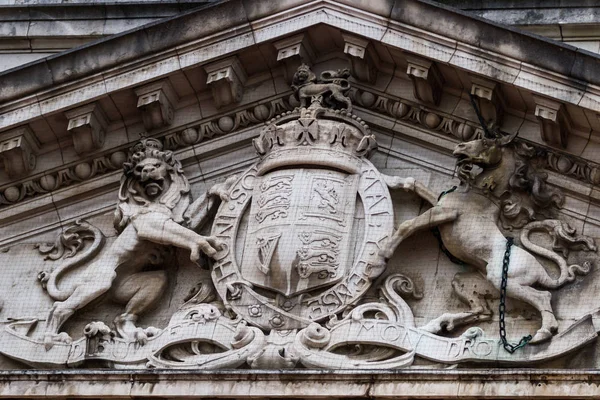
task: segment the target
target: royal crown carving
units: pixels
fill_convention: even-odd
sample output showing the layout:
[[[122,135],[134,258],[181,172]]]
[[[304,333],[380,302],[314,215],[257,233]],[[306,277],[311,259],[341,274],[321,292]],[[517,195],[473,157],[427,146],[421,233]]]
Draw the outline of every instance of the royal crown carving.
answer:
[[[253,116],[263,121],[271,118],[253,143],[259,159],[243,172],[228,177],[193,200],[191,186],[175,153],[157,139],[145,137],[129,149],[117,197],[113,231],[104,230],[89,221],[78,221],[65,229],[52,243],[39,245],[38,285],[48,307],[39,315],[11,314],[11,306],[2,309],[9,321],[0,335],[0,354],[34,367],[82,367],[101,364],[117,368],[161,368],[178,369],[263,368],[386,369],[467,362],[500,365],[526,365],[567,355],[598,339],[597,312],[589,309],[580,319],[559,325],[551,299],[563,296],[562,287],[582,285],[598,265],[594,238],[579,233],[560,214],[564,195],[548,184],[547,175],[535,165],[536,149],[496,131],[483,138],[473,131],[455,149],[459,187],[438,193],[412,177],[382,174],[368,158],[378,147],[375,135],[364,121],[353,114],[349,70],[325,71],[316,76],[307,65],[301,65],[294,76],[292,88],[300,106],[273,117],[268,109],[255,108]],[[436,227],[445,257],[472,269],[455,274],[447,283],[465,304],[460,312],[443,311],[428,320],[413,311],[425,295],[423,282],[412,278],[401,244],[411,236]],[[489,307],[488,300],[517,299],[531,307],[540,322],[528,344],[509,353],[505,334],[483,329],[481,324],[506,315]],[[99,303],[105,297],[117,304],[113,319],[97,315],[78,330],[74,316],[82,316],[85,305]],[[403,218],[403,204],[390,192],[399,189],[432,205],[412,218]],[[155,305],[165,305],[168,291],[181,300],[160,327],[144,323]],[[169,276],[188,265],[197,284],[186,296],[179,292],[185,281],[169,287]],[[175,145],[200,141],[200,132],[190,128],[184,136],[172,136]],[[403,119],[418,111],[379,105]],[[560,272],[556,278],[545,270],[545,261],[554,263]],[[435,269],[449,265],[438,259]]]
[[[278,116],[270,121],[259,137],[252,142],[261,159],[260,168],[262,172],[289,164],[291,160],[294,164],[321,165],[337,168],[350,172],[357,172],[362,157],[368,157],[371,152],[377,148],[377,143],[367,124],[359,118],[351,113],[351,100],[344,95],[349,90],[348,71],[324,71],[319,80],[304,63],[295,74],[293,87],[296,95],[304,106]]]

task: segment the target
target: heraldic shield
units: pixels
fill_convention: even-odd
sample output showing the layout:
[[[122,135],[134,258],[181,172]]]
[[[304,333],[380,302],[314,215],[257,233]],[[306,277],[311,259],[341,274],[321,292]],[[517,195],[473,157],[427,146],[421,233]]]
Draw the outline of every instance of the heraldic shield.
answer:
[[[244,258],[241,263],[242,276],[252,284],[279,292],[287,297],[337,282],[343,277],[354,247],[353,230],[358,181],[359,176],[331,169],[315,168],[273,170],[257,178],[254,186]]]
[[[328,109],[316,102],[307,108],[300,108],[272,119],[253,142],[260,160],[237,177],[230,189],[229,201],[220,207],[215,217],[212,233],[222,244],[222,249],[215,258],[211,274],[215,288],[226,304],[250,324],[265,329],[289,330],[305,328],[313,322],[329,318],[365,293],[371,281],[383,271],[384,265],[379,256],[380,246],[393,232],[393,210],[390,195],[383,177],[366,158],[377,145],[367,125],[346,111]]]

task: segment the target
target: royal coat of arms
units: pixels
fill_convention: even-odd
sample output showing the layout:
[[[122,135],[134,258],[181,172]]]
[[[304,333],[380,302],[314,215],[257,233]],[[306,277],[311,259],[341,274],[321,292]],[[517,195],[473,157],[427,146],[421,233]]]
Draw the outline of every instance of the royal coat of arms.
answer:
[[[545,188],[545,177],[527,166],[527,152],[507,136],[484,137],[456,146],[461,188],[438,195],[412,178],[384,175],[367,159],[378,145],[367,124],[351,112],[349,71],[324,71],[318,79],[306,65],[300,66],[292,84],[301,106],[271,120],[253,142],[260,159],[245,171],[212,188],[206,195],[191,203],[189,184],[177,159],[155,139],[145,138],[131,149],[121,185],[114,227],[120,235],[103,252],[104,234],[84,220],[66,230],[55,244],[38,248],[47,257],[63,264],[50,271],[40,271],[39,280],[54,302],[40,336],[30,334],[39,319],[21,318],[8,325],[0,338],[0,353],[36,367],[75,367],[90,361],[107,363],[117,368],[156,368],[203,369],[232,368],[244,365],[254,368],[330,368],[382,369],[411,367],[416,357],[445,365],[469,362],[520,364],[561,356],[597,339],[596,315],[588,315],[559,332],[547,289],[560,287],[590,272],[591,262],[569,265],[556,251],[596,251],[595,243],[558,219],[535,217],[539,205],[560,207],[560,194]],[[542,325],[525,348],[507,346],[506,337],[487,337],[477,326],[470,326],[460,335],[446,335],[449,331],[490,318],[491,313],[470,294],[459,293],[471,308],[459,314],[445,314],[418,327],[406,297],[421,297],[413,281],[401,273],[386,273],[387,262],[401,242],[416,231],[438,227],[442,247],[451,256],[482,270],[491,286],[534,307],[542,316]],[[202,283],[174,315],[166,327],[138,327],[138,318],[161,297],[165,284],[164,269],[173,262],[174,248],[189,250],[191,262],[200,262],[202,252],[210,259],[211,282]],[[105,292],[117,297],[125,308],[110,327],[102,321],[89,323],[82,338],[72,338],[60,330],[65,321]],[[411,191],[434,206],[418,216],[394,226],[394,210],[390,188]],[[89,264],[95,271],[94,277],[64,288],[61,279],[70,271]],[[531,242],[529,232],[547,232],[554,240],[554,252]],[[552,280],[534,256],[541,256],[558,263],[561,277]],[[522,231],[517,244],[505,238],[497,224],[500,219]],[[533,204],[519,204],[504,195],[519,190],[530,194]],[[198,228],[209,221],[213,225],[209,237],[197,234]],[[508,260],[513,254],[512,272],[503,271],[497,260]],[[378,277],[378,297],[364,297]],[[474,165],[484,172],[475,176]],[[485,226],[484,236],[476,229]]]

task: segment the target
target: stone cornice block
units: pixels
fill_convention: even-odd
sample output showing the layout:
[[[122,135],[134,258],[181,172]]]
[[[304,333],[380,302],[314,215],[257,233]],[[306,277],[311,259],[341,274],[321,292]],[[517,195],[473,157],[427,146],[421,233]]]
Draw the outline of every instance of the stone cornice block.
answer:
[[[138,97],[137,107],[142,113],[143,124],[146,130],[154,130],[171,124],[174,116],[174,110],[178,101],[178,97],[169,80],[165,79],[135,89],[135,92]]]
[[[0,157],[3,161],[5,170],[10,179],[22,177],[26,175],[34,169],[36,164],[36,154],[39,149],[39,145],[33,133],[29,127],[24,126],[2,134],[3,138],[0,142]]]
[[[367,39],[353,35],[342,33],[344,41],[344,53],[349,55],[349,59],[351,63],[353,76],[362,81],[370,83],[375,83],[377,75],[379,60],[375,52]]]
[[[443,88],[443,78],[436,66],[432,61],[422,58],[409,55],[407,57],[407,74],[413,83],[414,94],[417,99],[425,103],[436,105],[438,105],[440,101]]]
[[[303,63],[311,65],[316,57],[307,35],[303,33],[272,43],[278,51],[277,56],[277,61],[285,64],[285,78],[288,83],[291,83],[295,72],[299,66]]]
[[[473,76],[471,77],[472,83],[470,94],[474,96],[481,114],[488,127],[492,128],[501,125],[504,112],[504,103],[498,83],[493,81]]]
[[[243,89],[247,76],[237,56],[233,56],[205,66],[204,69],[208,75],[206,83],[211,89],[216,106],[218,108],[242,101]]]
[[[100,104],[96,102],[65,112],[68,122],[67,131],[71,133],[75,150],[78,154],[83,154],[98,149],[102,148],[105,138],[106,129],[108,125],[108,119]]]
[[[277,57],[277,61],[281,61],[293,58],[299,58],[302,62],[311,63],[315,57],[315,55],[306,35],[302,33],[273,43],[278,52]]]
[[[566,148],[568,144],[568,137],[572,129],[572,123],[564,105],[562,103],[537,96],[533,96],[536,104],[535,115],[540,123],[540,130],[542,139],[548,144],[561,147]]]
[[[51,110],[43,110],[43,114],[80,106],[86,102],[99,97],[99,93],[82,97],[80,93],[82,86],[88,92],[100,92],[101,86],[90,80],[99,68],[112,70],[106,73],[106,93],[121,90],[123,80],[130,82],[149,81],[164,77],[167,64],[172,72],[180,68],[194,68],[220,57],[223,47],[235,51],[242,51],[256,44],[280,39],[291,32],[285,28],[297,22],[296,32],[322,23],[358,35],[371,37],[374,42],[380,40],[391,48],[414,53],[485,75],[493,79],[510,83],[514,81],[513,72],[520,70],[523,58],[541,68],[542,75],[551,75],[555,66],[563,67],[564,56],[559,56],[561,63],[541,64],[535,61],[550,59],[546,47],[554,46],[554,54],[574,53],[575,49],[559,44],[542,43],[542,48],[527,46],[516,52],[523,42],[511,39],[511,46],[500,46],[496,43],[486,47],[486,51],[481,50],[481,40],[475,39],[481,35],[463,35],[456,40],[447,39],[456,31],[451,26],[423,25],[424,18],[417,18],[419,24],[412,26],[390,20],[388,13],[377,23],[361,13],[340,18],[341,12],[335,18],[323,17],[330,3],[313,3],[310,14],[295,15],[295,11],[273,15],[263,9],[265,19],[251,29],[249,25],[240,30],[231,24],[231,31],[211,20],[211,33],[222,30],[226,37],[219,35],[202,36],[205,39],[182,43],[182,36],[173,34],[169,26],[181,23],[171,21],[165,26],[148,27],[135,33],[131,32],[93,46],[29,64],[5,74],[0,99],[5,100],[37,93],[38,98],[47,98],[55,107]],[[574,82],[558,89],[550,85],[541,92],[537,80],[524,72],[515,85],[570,103],[577,104],[578,99],[564,99],[565,88],[574,93],[580,91],[575,81],[567,76],[561,78]],[[19,104],[12,102],[4,107],[0,127],[8,128],[27,123]],[[597,83],[593,56],[577,51],[577,61],[570,71],[584,71],[591,81]],[[234,20],[234,14],[247,23],[243,8],[224,5],[218,13],[220,23],[222,14]],[[189,20],[191,29],[185,35],[210,33],[205,23]],[[178,50],[175,56],[171,47],[161,51],[156,43],[165,43],[166,39],[174,40]],[[116,60],[111,55],[116,47],[123,49],[127,55]],[[589,101],[586,94],[586,101],[578,105],[597,111],[597,103]],[[207,9],[201,9],[199,18],[205,18],[206,12],[213,17],[218,16]],[[367,3],[354,2],[348,12],[355,8],[367,7]],[[73,81],[74,85],[55,85],[66,80]],[[277,5],[282,10],[291,4],[285,2]],[[102,58],[102,64],[89,62],[96,58]],[[48,106],[47,101],[41,101],[42,110]],[[39,103],[31,105],[32,111],[39,107]],[[413,5],[417,9],[424,6],[417,2]],[[593,90],[592,84],[583,90]],[[438,28],[445,31],[439,36]],[[489,25],[487,29],[500,29]],[[494,35],[486,35],[486,40]]]

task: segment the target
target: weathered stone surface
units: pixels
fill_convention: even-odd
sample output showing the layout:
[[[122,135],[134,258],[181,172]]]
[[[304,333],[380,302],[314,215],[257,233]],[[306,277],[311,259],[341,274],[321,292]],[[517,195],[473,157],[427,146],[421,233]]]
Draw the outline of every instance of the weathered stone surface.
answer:
[[[0,144],[0,156],[3,161],[5,171],[10,178],[17,178],[25,176],[35,168],[36,164],[36,156],[39,146],[29,128],[27,126],[15,129],[6,133],[5,138]]]
[[[379,63],[378,57],[376,53],[370,45],[368,40],[351,35],[347,34],[343,35],[344,41],[344,53],[348,54],[352,66],[352,70],[355,76],[360,80],[371,83],[375,83],[377,78],[377,67]]]
[[[65,115],[69,120],[67,129],[72,135],[75,151],[80,154],[92,151],[101,148],[104,143],[108,120],[101,106],[97,103],[91,103],[93,104],[66,112]]]
[[[223,396],[242,398],[254,398],[260,396],[272,398],[300,397],[305,398],[325,398],[370,397],[376,399],[442,398],[447,399],[500,399],[507,395],[536,399],[543,399],[554,396],[594,399],[597,394],[598,375],[593,370],[579,373],[533,369],[509,372],[485,369],[481,370],[409,371],[388,370],[376,373],[355,371],[349,372],[298,371],[256,372],[217,372],[151,371],[143,372],[135,371],[103,372],[87,373],[80,371],[54,373],[40,372],[35,374],[10,372],[1,374],[0,393],[7,397],[14,397],[27,393],[33,396],[64,396],[93,397],[101,393],[117,397],[143,396],[149,398],[163,398],[168,395],[180,398],[211,398]]]
[[[572,129],[572,124],[563,104],[536,96],[535,98],[536,104],[535,115],[540,123],[540,132],[544,141],[552,145],[566,148],[568,144],[568,140]]]
[[[455,146],[461,189],[436,196],[443,189],[431,174],[409,169],[430,184],[431,188],[409,175],[383,174],[366,158],[377,149],[376,137],[365,122],[353,114],[348,70],[323,70],[318,77],[303,63],[294,76],[292,87],[301,107],[276,115],[253,141],[258,161],[238,151],[229,154],[252,163],[241,173],[209,186],[209,178],[223,172],[220,158],[200,159],[196,166],[194,154],[178,153],[191,162],[186,171],[204,176],[203,192],[191,203],[191,187],[180,161],[157,139],[143,138],[130,148],[128,157],[115,153],[103,161],[108,168],[124,165],[114,222],[116,235],[91,223],[75,219],[78,212],[62,209],[61,193],[52,197],[61,218],[74,220],[52,243],[36,245],[43,259],[27,271],[39,280],[33,302],[23,305],[16,294],[32,282],[2,281],[14,293],[2,311],[11,316],[0,337],[0,352],[11,359],[39,368],[64,368],[105,361],[120,368],[210,369],[237,368],[401,369],[421,364],[494,363],[501,365],[533,365],[565,356],[597,340],[597,313],[593,308],[569,326],[561,325],[550,303],[550,293],[539,288],[561,288],[579,276],[584,283],[596,258],[595,238],[580,234],[557,214],[565,199],[559,190],[547,187],[547,176],[535,169],[536,154],[529,146],[514,142],[516,134],[469,140]],[[437,291],[426,308],[413,310],[414,302],[433,294],[423,290],[424,277],[446,262],[438,256],[433,263],[417,251],[414,262],[422,265],[422,275],[409,275],[387,263],[400,251],[407,251],[403,242],[420,230],[439,226],[444,247],[454,255],[449,259],[469,264],[485,273],[489,284],[474,283],[449,268],[443,274],[467,309],[458,305],[448,308]],[[537,329],[526,348],[515,353],[503,335],[499,340],[477,325],[491,321],[493,313],[486,301],[516,299],[533,307],[543,323],[539,328],[528,325],[519,329]],[[153,317],[151,309],[167,295],[182,297],[177,285],[169,288],[170,277],[179,268],[194,264],[211,269],[210,278],[201,273],[182,303],[165,306]],[[244,121],[269,119],[269,108],[255,106],[251,115],[236,113],[236,119],[220,116],[211,128],[221,134],[232,131]],[[165,137],[165,143],[172,148],[193,144],[213,134],[208,126]],[[465,136],[465,132],[432,112],[414,117],[432,130],[447,125],[450,133]],[[82,308],[106,294],[125,309],[103,306],[100,313],[87,314]],[[397,188],[416,195],[434,206],[421,214],[413,199],[391,195]],[[162,91],[174,91],[166,80],[138,90],[140,99]],[[18,245],[4,257],[6,265],[21,265],[17,260],[30,256],[27,249]],[[543,255],[560,268],[560,277],[552,278],[534,257]],[[86,179],[97,165],[79,163],[67,177]],[[51,174],[35,183],[50,192],[60,183]],[[7,201],[18,202],[23,193],[19,187],[3,191]],[[519,232],[518,247],[504,238],[501,228]],[[553,252],[539,246],[545,235],[554,239]],[[511,273],[499,270],[508,253],[511,258]],[[412,111],[397,107],[385,111],[402,117]],[[468,326],[459,337],[446,337],[444,333]],[[95,105],[68,115],[74,120],[83,111],[93,115]],[[361,343],[367,345],[357,359],[351,347]],[[158,326],[140,321],[149,313]],[[568,253],[577,252],[577,261],[566,262]],[[79,213],[94,204],[81,200]],[[497,286],[502,273],[511,285]],[[388,159],[397,150],[387,142]],[[514,319],[501,322],[515,331]],[[45,319],[35,316],[49,307]],[[359,101],[374,104],[366,95]],[[380,299],[370,300],[377,289]],[[473,174],[475,164],[483,172]]]
[[[504,115],[504,101],[498,84],[492,81],[488,81],[475,77],[471,79],[473,81],[470,94],[474,97],[485,124],[492,129],[498,126],[502,126],[502,119]]]
[[[13,73],[12,71],[10,79],[5,79],[6,84],[4,84],[0,93],[0,97],[4,100],[22,96],[29,94],[33,91],[37,90],[41,87],[50,87],[53,83],[52,73],[49,66],[45,60],[34,64],[25,69],[17,68]]]
[[[310,43],[307,35],[303,34],[299,34],[274,43],[274,45],[277,50],[277,61],[285,63],[286,71],[285,69],[286,80],[291,83],[293,76],[297,69],[302,63],[306,63],[310,64],[315,57],[314,51]]]
[[[0,171],[0,263],[5,267],[0,291],[0,369],[37,368],[36,384],[15,370],[0,375],[0,394],[10,397],[23,390],[32,395],[111,396],[345,397],[349,396],[475,398],[522,394],[532,398],[565,393],[591,397],[596,376],[575,371],[598,367],[597,242],[600,238],[598,141],[600,93],[589,78],[580,82],[569,72],[519,54],[520,50],[572,51],[426,2],[403,2],[402,16],[388,19],[395,2],[290,2],[230,2],[189,12],[47,60],[57,83],[33,85],[30,97],[17,97],[0,105],[0,142],[26,136],[34,143],[37,166],[22,173],[26,144],[2,160],[7,173]],[[573,124],[565,148],[543,141],[535,110],[540,98],[553,102]],[[465,35],[509,32],[505,38],[483,38],[481,46]],[[573,370],[572,375],[544,370],[545,379],[526,367]],[[481,127],[468,95],[472,94],[487,127]],[[502,369],[489,379],[472,366]],[[532,341],[511,353],[520,338],[530,335]],[[70,146],[74,129],[85,144]],[[18,126],[28,126],[27,135],[9,133]],[[410,13],[429,9],[418,22]],[[141,39],[140,51],[127,46]],[[501,319],[507,341],[497,331]],[[420,82],[415,94],[410,78]],[[439,225],[439,239],[430,231]]]
[[[138,97],[137,106],[138,110],[142,113],[142,118],[145,128],[149,131],[171,125],[173,121],[175,107],[177,107],[179,99],[171,84],[168,80],[164,80],[140,87],[136,88],[135,92]]]
[[[216,107],[218,108],[241,102],[244,90],[244,85],[247,79],[247,75],[237,57],[231,57],[208,65],[204,67],[207,74],[207,79],[206,83],[211,89]]]
[[[577,51],[575,47],[562,44],[558,46],[554,41],[540,39],[518,30],[494,24],[449,7],[437,7],[432,3],[413,1],[406,4],[396,2],[391,14],[392,19],[412,25],[417,25],[427,30],[444,36],[463,41],[486,50],[493,50],[535,65],[543,65],[550,70],[564,74],[569,75],[573,66]],[[595,64],[590,58],[586,60]]]
[[[443,88],[443,78],[434,62],[422,58],[409,56],[408,61],[407,74],[413,83],[415,98],[425,103],[433,105],[438,105],[440,101]]]

